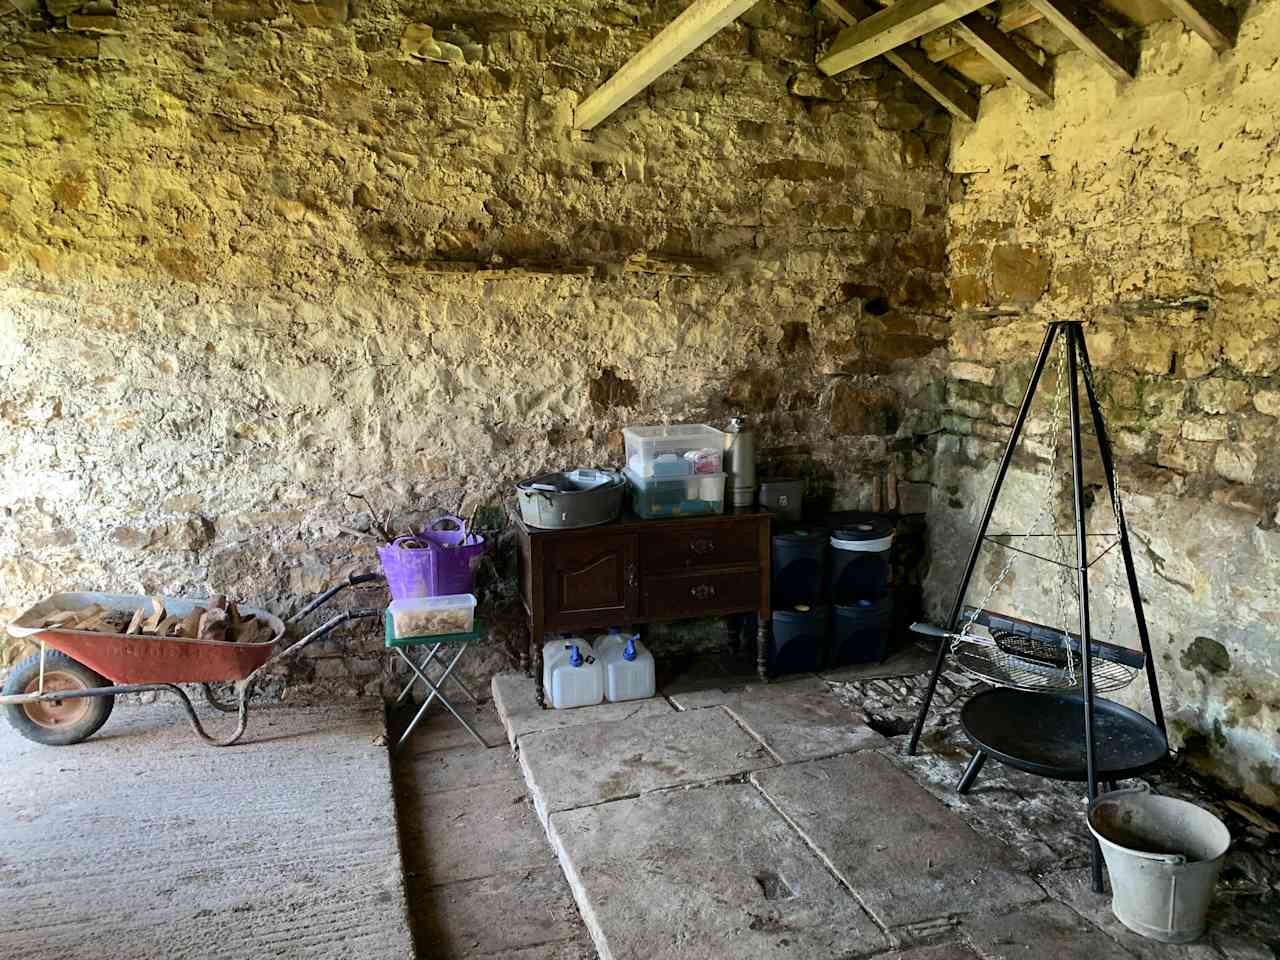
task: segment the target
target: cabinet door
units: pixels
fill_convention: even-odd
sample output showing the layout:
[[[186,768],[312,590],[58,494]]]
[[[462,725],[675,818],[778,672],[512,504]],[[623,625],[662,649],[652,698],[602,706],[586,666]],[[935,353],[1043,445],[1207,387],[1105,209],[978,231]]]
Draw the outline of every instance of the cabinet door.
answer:
[[[638,593],[638,542],[634,534],[568,537],[546,545],[544,563],[546,592],[545,599],[547,628],[557,630],[611,626],[629,620],[636,614]]]

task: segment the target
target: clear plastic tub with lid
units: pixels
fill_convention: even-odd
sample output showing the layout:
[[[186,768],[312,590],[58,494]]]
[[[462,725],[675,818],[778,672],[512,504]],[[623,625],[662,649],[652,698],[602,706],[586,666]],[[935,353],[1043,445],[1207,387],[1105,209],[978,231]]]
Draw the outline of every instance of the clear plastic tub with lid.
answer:
[[[717,474],[721,472],[725,445],[725,433],[705,424],[672,424],[666,425],[629,427],[623,429],[627,467],[634,475],[643,479],[654,478],[674,478],[695,475]]]

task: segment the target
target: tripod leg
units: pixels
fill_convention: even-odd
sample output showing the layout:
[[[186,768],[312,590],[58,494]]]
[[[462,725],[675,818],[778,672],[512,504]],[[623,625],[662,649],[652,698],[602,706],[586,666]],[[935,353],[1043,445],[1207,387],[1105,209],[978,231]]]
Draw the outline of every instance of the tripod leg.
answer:
[[[1154,720],[1162,732],[1167,733],[1146,620],[1131,549],[1126,520],[1116,487],[1112,448],[1093,383],[1088,376],[1084,380],[1100,456],[1109,492],[1118,522],[1121,554],[1125,569],[1138,633],[1145,660],[1145,667]],[[1076,333],[1079,353],[1087,368],[1091,368],[1083,331],[1079,329]]]
[[[1083,670],[1085,748],[1088,798],[1091,802],[1098,797],[1098,786],[1093,718],[1094,704],[1088,585],[1088,566],[1084,496],[1083,459],[1079,402],[1077,348],[1080,335],[1078,323],[1067,328],[1067,351],[1069,406],[1072,453],[1073,502],[1075,519],[1081,654]],[[1091,880],[1094,892],[1103,893],[1101,854],[1097,840],[1090,837]]]
[[[964,598],[974,571],[983,539],[989,526],[995,505],[1055,338],[1059,331],[1059,323],[1055,322],[1049,325],[1003,455],[998,468],[964,572],[959,584],[946,629],[955,630],[962,610]],[[947,641],[940,641],[933,670],[915,721],[907,750],[907,754],[915,754],[948,650]]]
[[[986,753],[979,748],[974,754],[963,775],[957,787],[957,794],[967,794],[971,788],[986,761]]]

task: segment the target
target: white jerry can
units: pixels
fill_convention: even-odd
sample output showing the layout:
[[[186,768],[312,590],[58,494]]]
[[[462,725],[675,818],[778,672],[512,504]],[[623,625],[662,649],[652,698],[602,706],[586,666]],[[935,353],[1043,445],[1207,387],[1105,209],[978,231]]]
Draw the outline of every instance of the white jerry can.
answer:
[[[544,647],[544,690],[552,708],[562,709],[599,704],[603,701],[604,689],[603,672],[591,645],[580,637],[548,642]]]
[[[623,634],[610,631],[609,635],[598,642],[597,658],[603,669],[606,698],[612,702],[641,699],[653,697],[656,691],[655,668],[653,656],[641,642],[637,634]]]

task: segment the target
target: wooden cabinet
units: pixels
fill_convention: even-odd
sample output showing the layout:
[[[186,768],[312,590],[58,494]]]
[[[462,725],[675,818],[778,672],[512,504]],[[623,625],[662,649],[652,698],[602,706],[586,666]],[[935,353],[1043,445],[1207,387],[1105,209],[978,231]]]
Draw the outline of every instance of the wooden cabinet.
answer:
[[[556,629],[572,629],[597,625],[603,619],[614,625],[629,621],[636,617],[638,594],[638,538],[633,534],[606,534],[598,537],[553,539],[544,548],[544,592],[545,620],[557,625]]]
[[[723,515],[647,521],[630,518],[602,526],[567,530],[537,530],[514,518],[519,546],[521,593],[529,624],[529,653],[522,665],[532,670],[542,704],[541,673],[542,646],[547,632],[585,631],[696,617],[758,613],[757,666],[764,678],[770,607],[769,595],[770,513],[762,510],[745,510]],[[736,642],[736,633],[730,628],[731,642]]]

